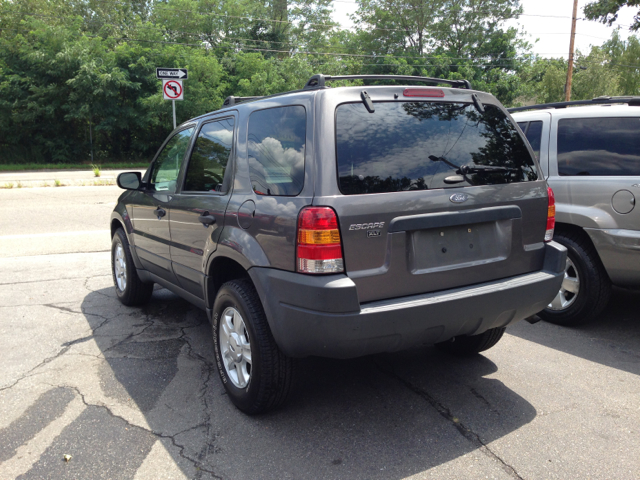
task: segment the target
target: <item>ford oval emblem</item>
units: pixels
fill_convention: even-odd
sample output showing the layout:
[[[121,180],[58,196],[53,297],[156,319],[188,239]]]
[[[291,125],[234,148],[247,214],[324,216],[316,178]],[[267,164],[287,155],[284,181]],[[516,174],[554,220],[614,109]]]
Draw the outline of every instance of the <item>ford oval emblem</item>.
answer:
[[[454,203],[461,203],[465,202],[468,198],[468,195],[464,193],[455,193],[450,196],[450,201]]]

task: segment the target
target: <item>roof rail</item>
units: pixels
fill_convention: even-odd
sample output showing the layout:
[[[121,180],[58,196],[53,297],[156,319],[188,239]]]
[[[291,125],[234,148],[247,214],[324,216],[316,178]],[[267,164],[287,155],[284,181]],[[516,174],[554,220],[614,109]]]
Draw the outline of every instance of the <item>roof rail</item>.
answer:
[[[342,75],[336,76],[317,74],[311,77],[306,84],[303,90],[313,89],[325,87],[326,81],[343,80],[365,79],[374,80],[399,80],[426,83],[441,83],[449,85],[456,88],[472,89],[470,82],[467,80],[452,80],[426,77],[401,75]]]
[[[529,110],[535,110],[555,108],[556,109],[565,108],[569,106],[590,105],[621,103],[625,103],[631,106],[640,106],[640,96],[617,96],[613,97],[607,96],[602,96],[587,100],[581,100],[577,101],[561,102],[542,104],[520,107],[511,108],[507,109],[510,113]]]
[[[232,106],[242,102],[245,102],[257,99],[263,98],[263,96],[238,97],[236,96],[229,96],[224,100],[223,105],[223,107]]]

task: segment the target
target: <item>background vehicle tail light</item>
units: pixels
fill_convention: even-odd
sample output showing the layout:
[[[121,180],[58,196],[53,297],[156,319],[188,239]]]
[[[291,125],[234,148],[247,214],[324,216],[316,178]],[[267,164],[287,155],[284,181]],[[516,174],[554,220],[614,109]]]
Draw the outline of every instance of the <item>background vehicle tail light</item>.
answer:
[[[553,238],[555,226],[555,214],[556,210],[555,205],[555,197],[552,189],[548,186],[548,210],[546,230],[544,240],[546,242],[550,242]]]
[[[297,272],[315,274],[344,272],[344,267],[340,234],[338,227],[337,215],[331,207],[306,207],[301,210],[298,220],[297,247]]]

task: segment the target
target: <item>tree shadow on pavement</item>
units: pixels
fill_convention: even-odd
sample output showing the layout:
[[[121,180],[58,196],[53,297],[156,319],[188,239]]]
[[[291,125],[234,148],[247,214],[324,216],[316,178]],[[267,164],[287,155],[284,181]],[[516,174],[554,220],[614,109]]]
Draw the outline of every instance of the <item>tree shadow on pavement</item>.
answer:
[[[640,376],[640,313],[640,292],[636,291],[614,288],[610,302],[601,315],[588,324],[571,328],[559,326],[544,322],[540,322],[532,325],[522,321],[508,328],[507,333],[532,342],[597,363]]]
[[[95,359],[99,386],[94,393],[85,395],[86,411],[66,427],[25,478],[134,478],[158,439],[186,478],[366,478],[398,479],[417,474],[470,453],[476,456],[463,461],[482,474],[482,468],[502,470],[502,475],[514,476],[515,472],[491,450],[491,442],[512,433],[535,418],[537,410],[498,379],[486,378],[499,368],[484,356],[460,359],[442,353],[432,347],[343,361],[312,358],[300,362],[301,381],[294,399],[280,410],[250,418],[231,406],[213,365],[213,346],[206,314],[166,290],[156,288],[151,302],[144,308],[121,307],[111,288],[90,292],[81,305],[101,354]],[[68,464],[59,461],[61,450],[76,440],[84,444],[76,448],[76,459]],[[117,473],[101,456],[123,455]],[[85,457],[77,448],[94,453]]]

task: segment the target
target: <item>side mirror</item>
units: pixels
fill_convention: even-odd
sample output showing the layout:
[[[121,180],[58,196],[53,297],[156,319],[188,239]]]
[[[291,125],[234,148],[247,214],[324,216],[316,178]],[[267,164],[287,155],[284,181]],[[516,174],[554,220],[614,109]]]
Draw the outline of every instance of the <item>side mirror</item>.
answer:
[[[120,188],[128,190],[138,190],[142,185],[141,176],[140,172],[125,172],[118,175],[117,180],[117,184]]]

